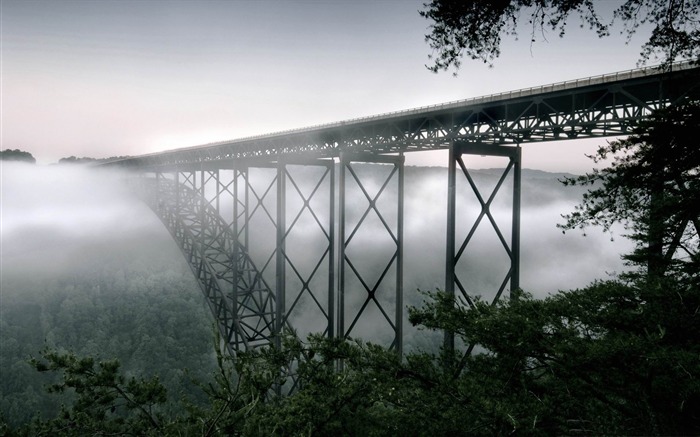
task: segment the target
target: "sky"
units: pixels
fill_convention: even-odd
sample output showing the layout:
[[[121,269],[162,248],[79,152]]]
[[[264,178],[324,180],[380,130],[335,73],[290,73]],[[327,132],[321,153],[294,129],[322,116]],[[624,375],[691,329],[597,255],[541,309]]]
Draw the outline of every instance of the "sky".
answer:
[[[600,40],[592,30],[580,29],[574,17],[563,40],[554,32],[538,36],[532,45],[527,27],[520,30],[520,39],[504,38],[501,56],[491,68],[479,62],[465,61],[456,77],[451,72],[431,73],[426,67],[430,50],[424,39],[430,23],[418,14],[424,0],[354,0],[222,1],[0,0],[1,26],[1,149],[22,149],[32,153],[40,164],[49,164],[68,156],[99,158],[120,155],[136,155],[285,130],[497,93],[635,68],[646,33],[641,30],[627,45],[617,26],[610,37]],[[525,145],[523,167],[552,171],[585,172],[593,165],[583,154],[592,152],[604,139]],[[446,153],[418,153],[407,156],[408,165],[447,165]],[[601,1],[603,19],[612,19],[610,12],[619,1]]]

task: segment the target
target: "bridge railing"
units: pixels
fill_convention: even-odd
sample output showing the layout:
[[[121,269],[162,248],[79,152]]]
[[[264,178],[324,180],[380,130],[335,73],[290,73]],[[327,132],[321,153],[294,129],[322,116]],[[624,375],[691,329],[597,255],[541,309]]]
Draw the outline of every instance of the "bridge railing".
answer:
[[[201,155],[203,149],[211,148],[213,152],[216,147],[228,147],[253,141],[257,141],[289,135],[295,135],[371,122],[378,122],[398,117],[429,113],[469,106],[473,106],[529,96],[621,81],[661,74],[665,70],[660,66],[648,67],[628,70],[555,83],[465,99],[384,113],[360,117],[339,121],[257,135],[248,136],[230,140],[210,143],[171,150],[141,155],[136,157],[113,161],[104,164],[113,164],[136,158],[146,158],[174,153],[184,157],[189,153]],[[670,71],[682,71],[697,68],[697,65],[690,61],[673,64]]]

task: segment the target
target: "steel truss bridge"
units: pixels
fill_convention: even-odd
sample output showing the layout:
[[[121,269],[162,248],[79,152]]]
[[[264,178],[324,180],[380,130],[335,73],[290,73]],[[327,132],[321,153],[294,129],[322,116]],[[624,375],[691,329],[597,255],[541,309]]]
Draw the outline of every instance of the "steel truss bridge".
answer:
[[[231,353],[268,345],[279,345],[281,332],[287,327],[304,332],[321,332],[329,336],[361,336],[371,326],[380,326],[388,345],[401,353],[403,329],[404,209],[404,153],[441,149],[449,149],[445,281],[445,290],[472,304],[466,281],[457,268],[479,226],[490,226],[496,234],[510,265],[492,296],[494,301],[519,288],[521,146],[527,143],[629,134],[634,125],[659,108],[699,97],[700,68],[681,63],[668,73],[651,67],[330,124],[139,156],[107,163],[139,173],[149,190],[148,202],[174,237],[198,281]],[[492,192],[481,194],[464,161],[471,155],[501,156],[507,164]],[[502,230],[490,208],[497,193],[508,184],[513,209],[508,228]],[[471,189],[481,208],[475,220],[467,224],[457,213],[457,189]],[[385,261],[367,263],[367,252],[376,250],[372,242],[380,237],[360,238],[361,230],[372,222],[383,233]],[[381,164],[382,179],[368,181],[363,163]],[[448,334],[445,344],[451,348],[453,340]]]

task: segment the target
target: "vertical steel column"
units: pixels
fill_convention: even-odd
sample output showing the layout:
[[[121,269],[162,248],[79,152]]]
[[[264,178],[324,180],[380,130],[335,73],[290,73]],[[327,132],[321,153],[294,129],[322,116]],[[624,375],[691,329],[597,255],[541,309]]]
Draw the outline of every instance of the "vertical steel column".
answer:
[[[214,179],[216,188],[215,203],[215,208],[217,212],[217,214],[221,215],[220,202],[220,196],[222,192],[221,190],[220,173],[219,169],[215,169],[217,170],[214,170]]]
[[[510,281],[511,291],[519,286],[519,257],[520,243],[519,239],[520,231],[520,204],[521,178],[520,163],[521,149],[517,147],[503,146],[487,144],[462,142],[455,144],[456,149],[453,163],[458,163],[481,206],[481,211],[459,250],[454,255],[455,268],[459,258],[463,253],[483,218],[487,218],[499,239],[511,262],[510,268],[494,299],[498,299],[506,284]],[[509,162],[495,187],[488,198],[481,195],[480,191],[468,171],[461,157],[463,154],[487,156],[496,156],[508,158]],[[491,211],[491,206],[494,199],[512,168],[513,172],[513,197],[512,202],[513,216],[511,231],[511,241],[510,246],[503,237]],[[454,276],[455,283],[464,294],[465,291],[456,274]],[[469,296],[464,297],[470,302]]]
[[[244,246],[247,251],[250,243],[249,238],[248,225],[252,213],[250,210],[250,194],[249,185],[250,169],[247,165],[244,170],[244,177],[245,183],[244,188],[245,192],[244,199],[244,211],[245,217],[244,221],[245,225],[244,234]]]
[[[454,298],[457,285],[469,305],[473,305],[471,298],[466,292],[465,286],[459,279],[456,272],[457,263],[465,251],[475,232],[481,223],[482,218],[486,217],[491,224],[510,260],[510,267],[496,293],[493,304],[499,299],[506,285],[510,282],[510,298],[517,296],[519,288],[520,238],[521,152],[520,146],[515,147],[476,143],[459,142],[451,145],[450,150],[448,176],[448,198],[446,256],[446,277],[445,292]],[[481,211],[458,250],[456,243],[456,167],[458,163],[481,206]],[[507,157],[509,162],[497,184],[488,198],[481,195],[480,191],[466,168],[462,158],[463,154],[474,155]],[[511,237],[510,245],[505,241],[491,212],[491,205],[503,182],[512,168],[513,174],[513,187]],[[455,350],[454,333],[445,332],[444,348],[449,351]],[[467,354],[472,349],[474,345],[469,345]]]
[[[282,315],[282,323],[295,329],[306,330],[300,322],[311,314],[302,315],[301,311],[313,310],[322,313],[325,326],[315,326],[313,332],[323,331],[331,337],[335,335],[335,283],[334,270],[335,266],[334,179],[334,169],[335,165],[334,160],[285,157],[284,161],[279,163],[278,184],[278,231],[282,250],[278,259],[281,266],[280,271],[284,278],[283,295],[285,302]],[[328,200],[329,214],[325,217],[319,216],[314,209],[314,199],[319,198],[323,186],[327,186],[329,195]],[[308,247],[287,247],[288,239],[305,236]],[[308,262],[313,259],[312,249],[319,240],[324,243],[320,250],[318,259],[314,266]],[[319,285],[317,280],[322,274],[324,265],[327,269],[326,285]],[[301,172],[294,176],[293,168],[313,168],[314,170]],[[325,288],[325,294],[319,293]],[[320,169],[321,173],[313,173]]]
[[[200,240],[203,244],[204,240],[204,235],[207,229],[206,220],[206,211],[205,211],[208,201],[206,197],[205,184],[205,170],[200,168],[199,172],[200,174],[199,201],[200,205],[199,206],[200,214],[199,212],[201,229],[200,236]],[[196,170],[194,173],[195,177],[193,177],[193,188],[196,193]]]
[[[173,188],[176,192],[176,200],[175,204],[176,208],[176,213],[179,213],[180,209],[181,199],[180,175],[180,171],[175,171],[175,183]]]
[[[285,294],[286,280],[285,244],[286,226],[286,165],[281,159],[277,164],[277,173],[276,240],[276,291],[275,295],[276,303],[275,332],[275,346],[279,349],[281,346],[281,337],[286,317],[286,298]]]
[[[400,155],[400,164],[398,172],[398,205],[397,228],[397,254],[396,277],[396,297],[395,318],[397,337],[396,349],[399,356],[401,357],[403,353],[403,274],[404,222],[404,166],[405,158],[402,152]]]
[[[265,205],[265,200],[274,197],[277,193],[277,165],[267,160],[254,161],[248,160],[242,163],[243,187],[246,196],[242,206],[239,201],[238,205],[243,207],[244,211],[238,215],[239,223],[239,236],[240,258],[239,291],[243,294],[239,303],[239,319],[250,347],[271,346],[281,344],[278,340],[282,325],[277,316],[278,312],[277,289],[278,278],[275,271],[270,273],[277,264],[278,249],[277,240],[277,212],[270,209]],[[263,185],[263,191],[258,193],[251,174],[251,168],[274,169],[274,176],[270,182]],[[268,243],[272,236],[272,246],[267,253],[267,247],[263,258],[255,257],[256,253],[252,249],[250,243],[255,243],[258,236]],[[269,219],[274,227],[274,231],[255,234],[257,226]]]
[[[232,281],[233,285],[231,298],[232,302],[232,310],[234,314],[234,319],[236,324],[239,329],[234,330],[234,336],[233,341],[236,346],[242,341],[242,336],[239,325],[239,307],[238,303],[240,298],[239,285],[241,280],[240,276],[241,274],[240,270],[242,265],[242,257],[239,238],[239,187],[238,180],[240,176],[240,171],[235,163],[232,166],[233,175],[232,188],[233,203],[232,208],[233,216],[231,226],[233,236],[232,247]]]
[[[453,141],[449,148],[448,177],[447,221],[446,238],[446,258],[445,263],[446,267],[445,292],[454,299],[455,295],[455,262],[456,200],[456,160],[459,156],[455,150],[455,145]],[[449,351],[454,350],[454,332],[444,332],[444,350]]]
[[[345,237],[345,206],[346,202],[345,197],[345,181],[346,175],[344,154],[340,153],[339,184],[339,250],[338,261],[339,265],[338,274],[338,285],[337,326],[338,324],[337,337],[344,338],[345,334],[344,330],[345,324],[344,312],[345,300],[345,270],[344,266],[345,252],[346,247],[344,243]]]
[[[157,206],[157,214],[160,215],[161,213],[160,209],[161,209],[163,201],[161,193],[161,185],[163,176],[160,171],[156,171],[155,174],[155,204],[153,204]]]
[[[512,263],[511,288],[510,299],[516,298],[520,293],[520,229],[521,195],[521,148],[518,146],[511,160],[514,160],[513,175],[513,195],[512,228],[511,241]]]
[[[329,264],[328,287],[328,337],[332,339],[335,335],[335,297],[336,291],[335,262],[335,199],[335,164],[333,160],[330,166],[330,178],[329,201],[329,231],[330,235],[329,248]]]

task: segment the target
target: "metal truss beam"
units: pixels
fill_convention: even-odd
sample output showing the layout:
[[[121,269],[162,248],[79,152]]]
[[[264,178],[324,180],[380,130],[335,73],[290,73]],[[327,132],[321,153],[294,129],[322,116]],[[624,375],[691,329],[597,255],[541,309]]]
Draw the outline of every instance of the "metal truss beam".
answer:
[[[176,241],[192,270],[218,324],[223,340],[232,353],[262,346],[279,345],[280,335],[285,328],[300,329],[295,325],[306,318],[323,319],[320,331],[331,337],[335,332],[335,170],[333,161],[321,160],[291,161],[271,163],[254,162],[255,167],[240,165],[227,170],[207,170],[156,174],[149,182],[156,187],[148,189],[147,202],[161,219]],[[262,219],[270,221],[275,230],[272,253],[256,260],[250,249],[251,241],[257,245],[263,237],[250,226]],[[295,237],[320,248],[317,256],[307,249],[300,253],[287,249],[286,242]],[[270,168],[275,173],[271,181],[252,181],[251,170]],[[309,185],[310,176],[305,171],[296,176],[290,167],[310,167],[320,168],[308,190],[303,185]],[[304,218],[316,226],[316,235],[307,235],[312,231],[300,225]],[[315,255],[310,268],[301,264]],[[316,210],[319,204],[328,209],[321,212]]]
[[[258,280],[250,260],[244,253],[237,259],[232,256],[234,237],[229,227],[213,207],[201,194],[203,187],[201,183],[205,176],[198,180],[195,172],[184,173],[178,172],[169,178],[162,174],[156,174],[157,194],[157,205],[151,205],[175,239],[192,270],[218,323],[222,338],[231,352],[259,346],[265,343],[271,313],[265,306],[271,295],[270,290]],[[253,271],[248,281],[234,275],[235,271]]]
[[[225,168],[233,160],[261,159],[268,161],[284,156],[340,157],[340,153],[362,153],[385,154],[449,148],[453,140],[494,145],[550,141],[591,137],[627,135],[635,123],[656,109],[700,95],[700,68],[680,63],[669,73],[652,67],[454,102],[314,127],[119,160],[104,165],[123,166],[139,170],[185,170],[209,168]]]

